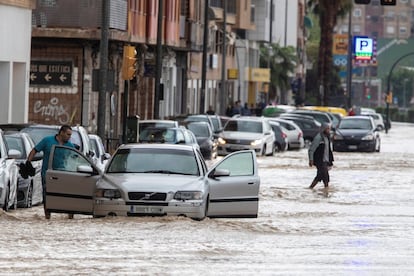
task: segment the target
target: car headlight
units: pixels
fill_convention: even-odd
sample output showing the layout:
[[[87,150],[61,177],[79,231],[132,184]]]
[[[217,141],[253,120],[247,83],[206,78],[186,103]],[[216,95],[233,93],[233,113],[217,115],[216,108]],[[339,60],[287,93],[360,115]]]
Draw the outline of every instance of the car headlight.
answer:
[[[226,144],[226,140],[221,137],[218,138],[218,143],[222,145]]]
[[[338,134],[334,134],[333,139],[334,140],[343,140],[343,139],[342,135]]]
[[[117,189],[97,189],[95,193],[95,197],[107,198],[112,199],[121,198],[121,194],[119,190]]]
[[[374,140],[374,136],[371,134],[369,134],[363,137],[362,138],[361,140]]]
[[[257,139],[251,142],[252,147],[253,146],[257,146],[262,144],[262,140],[261,139]]]
[[[203,192],[199,191],[177,191],[174,196],[174,199],[179,200],[201,200],[203,196]]]

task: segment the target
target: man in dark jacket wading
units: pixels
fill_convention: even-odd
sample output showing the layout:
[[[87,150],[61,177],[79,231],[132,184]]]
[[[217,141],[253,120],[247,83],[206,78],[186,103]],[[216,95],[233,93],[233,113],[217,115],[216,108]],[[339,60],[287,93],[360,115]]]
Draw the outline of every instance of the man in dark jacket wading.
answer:
[[[323,181],[325,188],[329,186],[330,177],[329,179],[329,170],[332,165],[334,160],[332,151],[331,147],[330,134],[330,125],[324,122],[321,127],[321,131],[315,136],[312,142],[308,151],[309,161],[309,165],[311,168],[314,164],[317,169],[317,174],[311,184],[309,188],[311,189],[315,187],[318,182]]]

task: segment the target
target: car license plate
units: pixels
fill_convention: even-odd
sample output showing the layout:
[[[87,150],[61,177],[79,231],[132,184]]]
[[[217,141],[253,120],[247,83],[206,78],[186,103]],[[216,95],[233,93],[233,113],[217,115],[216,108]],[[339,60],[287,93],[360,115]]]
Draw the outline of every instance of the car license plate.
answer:
[[[153,213],[159,214],[163,213],[163,209],[159,207],[152,207],[134,206],[134,205],[130,207],[130,212],[133,213],[140,213],[155,214]]]
[[[350,145],[349,144],[348,149],[352,150],[356,150],[357,149],[357,145]]]

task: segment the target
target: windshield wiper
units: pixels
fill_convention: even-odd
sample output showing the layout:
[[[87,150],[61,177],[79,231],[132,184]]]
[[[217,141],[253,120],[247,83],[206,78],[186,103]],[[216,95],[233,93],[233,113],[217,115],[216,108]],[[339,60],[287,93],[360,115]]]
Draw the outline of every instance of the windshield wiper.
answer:
[[[179,172],[175,172],[167,170],[148,170],[150,171],[145,171],[142,173],[154,173],[169,174],[183,174]]]

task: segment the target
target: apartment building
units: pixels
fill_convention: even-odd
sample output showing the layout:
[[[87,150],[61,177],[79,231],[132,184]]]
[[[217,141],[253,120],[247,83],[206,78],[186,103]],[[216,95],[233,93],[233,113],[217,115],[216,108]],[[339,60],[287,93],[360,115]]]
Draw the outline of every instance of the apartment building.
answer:
[[[28,99],[27,94],[29,83],[30,53],[31,27],[31,14],[32,10],[35,6],[35,0],[23,0],[19,1],[9,0],[0,0],[0,61],[0,121],[3,123],[8,123],[23,122],[27,120]],[[10,28],[5,28],[2,26],[10,26]]]

